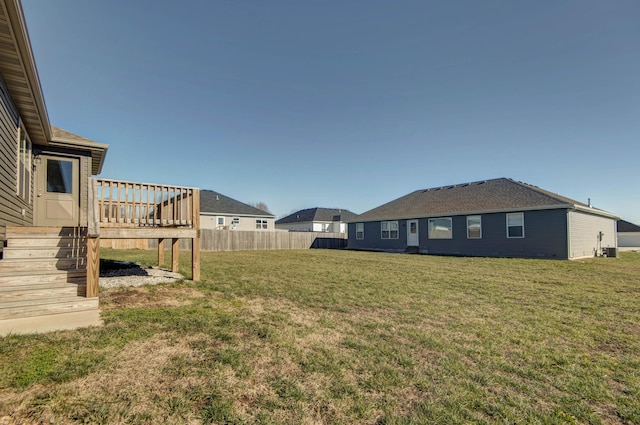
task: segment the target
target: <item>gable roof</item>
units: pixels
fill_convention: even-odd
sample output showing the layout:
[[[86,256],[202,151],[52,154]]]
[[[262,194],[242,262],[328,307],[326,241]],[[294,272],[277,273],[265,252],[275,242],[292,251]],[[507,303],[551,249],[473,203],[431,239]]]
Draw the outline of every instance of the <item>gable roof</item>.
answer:
[[[599,215],[617,219],[614,215],[566,197],[547,191],[536,186],[513,180],[509,178],[498,178],[496,179],[438,187],[415,191],[397,199],[370,210],[357,217],[357,221],[373,221],[389,219],[414,218],[453,215],[461,215],[483,213],[563,208],[573,208]]]
[[[315,208],[304,209],[293,213],[276,221],[276,224],[282,224],[306,222],[331,222],[336,221],[349,222],[358,215],[346,209],[326,208],[315,207]]]
[[[201,190],[200,195],[200,206],[201,214],[225,214],[243,216],[255,216],[276,218],[273,214],[236,200],[211,190]]]
[[[618,220],[617,225],[617,231],[625,233],[626,232],[640,232],[640,226],[624,220]]]
[[[50,145],[53,146],[61,147],[84,150],[91,152],[92,162],[92,174],[96,175],[101,172],[104,161],[109,145],[96,142],[57,127],[53,126],[51,128],[52,136]]]

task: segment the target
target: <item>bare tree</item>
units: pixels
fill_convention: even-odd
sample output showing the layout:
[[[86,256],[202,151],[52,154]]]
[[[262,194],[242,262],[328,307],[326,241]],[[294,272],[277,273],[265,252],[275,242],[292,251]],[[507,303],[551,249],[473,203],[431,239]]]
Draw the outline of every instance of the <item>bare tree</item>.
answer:
[[[257,208],[266,212],[270,212],[270,211],[266,203],[262,201],[258,201],[260,202],[253,202],[248,204],[252,206],[256,208]]]

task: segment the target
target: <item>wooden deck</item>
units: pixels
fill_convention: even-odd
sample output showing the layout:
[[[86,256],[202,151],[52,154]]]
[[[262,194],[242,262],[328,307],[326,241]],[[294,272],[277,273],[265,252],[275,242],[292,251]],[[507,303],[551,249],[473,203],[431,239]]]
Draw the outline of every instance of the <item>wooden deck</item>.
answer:
[[[159,241],[158,260],[161,265],[164,261],[164,240],[170,240],[172,249],[171,267],[173,271],[178,271],[179,239],[190,239],[192,255],[192,280],[200,280],[200,266],[199,189],[100,179],[92,179],[93,190],[89,190],[89,220],[85,227],[0,227],[0,239],[4,244],[0,261],[0,335],[25,329],[29,331],[51,330],[54,322],[57,328],[64,329],[98,324],[99,290],[100,239],[155,239]],[[57,320],[44,319],[55,315]]]

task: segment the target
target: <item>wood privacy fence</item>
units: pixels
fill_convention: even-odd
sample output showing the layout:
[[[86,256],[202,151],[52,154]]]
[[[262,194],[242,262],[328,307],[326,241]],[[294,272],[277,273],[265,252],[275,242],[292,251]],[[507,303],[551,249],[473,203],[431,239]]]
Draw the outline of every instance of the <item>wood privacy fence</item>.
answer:
[[[271,250],[305,249],[314,248],[338,249],[347,247],[347,235],[343,233],[297,232],[280,232],[225,230],[201,229],[200,250],[209,251]],[[123,249],[157,249],[158,240],[152,239],[129,240],[125,239],[101,239],[100,246],[104,248]],[[180,249],[190,250],[189,240],[180,239],[179,244]]]

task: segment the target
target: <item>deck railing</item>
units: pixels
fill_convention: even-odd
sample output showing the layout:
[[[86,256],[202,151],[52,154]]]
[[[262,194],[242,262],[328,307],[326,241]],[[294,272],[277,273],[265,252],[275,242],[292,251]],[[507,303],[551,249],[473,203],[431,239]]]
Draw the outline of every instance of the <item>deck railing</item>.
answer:
[[[197,223],[199,211],[199,196],[195,196],[198,190],[194,188],[106,179],[94,179],[97,211],[96,217],[101,227],[194,227]]]

